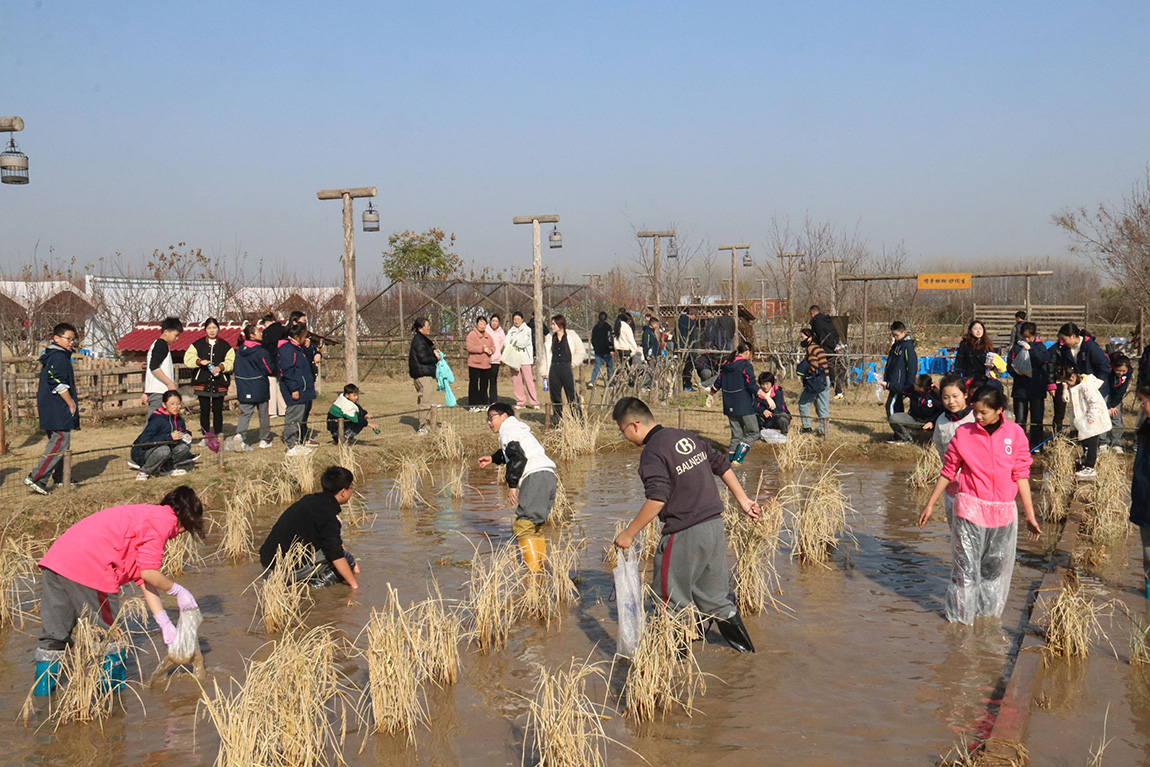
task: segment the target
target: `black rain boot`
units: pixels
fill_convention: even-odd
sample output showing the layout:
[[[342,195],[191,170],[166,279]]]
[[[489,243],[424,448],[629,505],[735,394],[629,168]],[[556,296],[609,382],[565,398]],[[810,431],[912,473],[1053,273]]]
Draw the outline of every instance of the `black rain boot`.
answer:
[[[735,649],[740,652],[755,652],[752,641],[737,610],[729,619],[715,619],[715,623],[724,639]]]

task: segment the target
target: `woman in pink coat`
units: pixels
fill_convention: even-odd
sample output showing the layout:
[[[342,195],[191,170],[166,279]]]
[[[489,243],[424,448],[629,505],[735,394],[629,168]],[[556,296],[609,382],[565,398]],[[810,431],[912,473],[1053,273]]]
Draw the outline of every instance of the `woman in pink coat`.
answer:
[[[945,601],[946,618],[951,621],[971,624],[977,615],[1001,616],[1008,595],[1015,557],[1018,522],[1016,498],[1020,498],[1029,532],[1036,538],[1041,531],[1034,512],[1029,483],[1029,472],[1032,461],[1025,431],[1017,424],[1002,417],[1008,403],[1002,391],[990,386],[981,386],[972,397],[974,421],[958,427],[946,450],[941,475],[918,521],[920,529],[929,520],[934,506],[950,484],[957,480],[958,492],[954,502],[954,517],[951,537],[954,562]]]
[[[158,505],[141,504],[113,507],[94,513],[71,526],[53,544],[39,562],[42,574],[42,592],[40,610],[42,629],[36,654],[36,695],[47,695],[55,685],[63,652],[80,617],[86,613],[108,629],[115,619],[116,599],[120,587],[133,580],[142,590],[144,599],[162,631],[165,644],[173,642],[177,633],[156,591],[176,597],[180,611],[198,608],[194,595],[159,572],[166,542],[185,532],[203,539],[203,505],[192,488],[182,485],[167,493]],[[118,652],[104,661],[110,678],[123,679],[123,659]]]

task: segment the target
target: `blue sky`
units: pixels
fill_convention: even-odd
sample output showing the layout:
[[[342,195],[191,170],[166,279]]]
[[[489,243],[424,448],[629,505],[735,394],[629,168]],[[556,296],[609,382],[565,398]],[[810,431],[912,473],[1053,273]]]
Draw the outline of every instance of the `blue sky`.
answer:
[[[377,185],[383,232],[356,236],[362,271],[376,268],[389,231],[437,226],[456,233],[459,254],[483,266],[521,266],[530,260],[530,231],[510,225],[513,215],[559,212],[570,273],[606,268],[633,253],[632,227],[677,225],[702,240],[764,244],[772,217],[831,221],[859,232],[874,246],[899,244],[923,259],[1064,254],[1067,241],[1049,221],[1063,207],[1120,199],[1150,163],[1150,4],[1142,2],[440,3],[107,3],[6,0],[0,6],[0,114],[23,116],[27,128],[15,137],[32,162],[29,186],[0,186],[0,266],[11,271],[38,253],[85,263],[118,251],[134,259],[180,240],[214,253],[243,251],[266,264],[338,282],[341,241],[339,203],[315,200],[320,187]]]

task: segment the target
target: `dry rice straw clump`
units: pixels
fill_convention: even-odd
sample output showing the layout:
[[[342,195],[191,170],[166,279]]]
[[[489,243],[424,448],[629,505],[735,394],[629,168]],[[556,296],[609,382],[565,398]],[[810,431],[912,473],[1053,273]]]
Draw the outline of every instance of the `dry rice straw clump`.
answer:
[[[416,501],[426,504],[419,492],[424,476],[430,476],[430,471],[425,460],[417,455],[405,455],[400,458],[395,486],[392,492],[391,496],[400,508],[413,508]]]
[[[134,598],[123,601],[111,628],[105,629],[89,618],[86,613],[80,618],[72,632],[72,642],[65,650],[59,669],[60,684],[49,700],[48,719],[57,726],[73,722],[96,722],[104,720],[111,714],[119,693],[124,689],[130,689],[126,681],[120,690],[110,684],[104,666],[105,656],[113,651],[132,652],[126,625],[131,622],[142,622],[148,617],[148,610],[142,598]],[[34,710],[36,698],[30,692],[24,703],[22,714],[26,725]]]
[[[0,540],[0,628],[18,624],[22,626],[36,608],[35,601],[35,585],[39,572],[33,552],[34,546],[32,540],[26,537],[13,537],[6,534]]]
[[[411,615],[400,606],[397,591],[388,584],[389,597],[385,608],[373,610],[366,628],[368,645],[366,652],[369,671],[369,693],[375,730],[382,732],[406,734],[410,742],[414,743],[415,727],[426,716],[419,695],[419,686],[422,679],[422,667],[417,633],[412,623]]]
[[[578,546],[568,539],[559,539],[549,544],[541,573],[532,573],[525,567],[521,568],[521,592],[517,609],[522,614],[542,621],[549,627],[553,621],[561,622],[563,608],[577,599],[577,590],[570,576],[571,571],[576,568]]]
[[[733,577],[735,601],[738,608],[744,614],[761,612],[770,607],[779,612],[792,613],[790,609],[774,597],[781,589],[778,573],[774,563],[774,557],[778,550],[780,533],[782,529],[784,506],[776,496],[762,506],[761,518],[754,520],[741,512],[729,532],[729,541],[734,551],[736,560]]]
[[[1139,619],[1134,619],[1130,642],[1130,653],[1129,664],[1134,665],[1145,665],[1150,664],[1150,623],[1146,623]]]
[[[260,483],[245,481],[238,484],[234,491],[225,499],[223,517],[220,525],[222,533],[218,550],[221,555],[232,562],[246,559],[254,554],[253,529],[251,520],[252,508],[260,503],[265,486]]]
[[[1083,531],[1094,545],[1105,548],[1121,548],[1129,536],[1130,527],[1128,519],[1130,482],[1126,470],[1125,463],[1121,456],[1113,453],[1104,453],[1099,456],[1096,466],[1097,475],[1091,489],[1091,497],[1083,518]]]
[[[462,462],[465,455],[465,449],[463,441],[454,423],[447,421],[439,424],[433,433],[433,452],[439,458],[449,462],[456,463]]]
[[[597,707],[587,695],[587,680],[597,677],[604,679],[602,667],[573,659],[567,668],[551,672],[541,665],[537,666],[539,675],[529,707],[525,736],[524,764],[528,762],[528,749],[533,748],[532,763],[549,767],[605,767],[605,747],[609,739],[603,728],[602,706]]]
[[[290,479],[293,486],[301,494],[311,494],[318,490],[318,480],[315,461],[316,455],[314,451],[309,450],[302,453],[291,455],[285,455],[283,462],[283,475]],[[291,500],[289,498],[281,500]]]
[[[482,556],[477,553],[473,559],[468,586],[469,590],[468,611],[471,618],[470,638],[484,652],[505,647],[510,629],[517,618],[517,596],[522,566],[519,560],[518,547],[512,543],[497,546],[489,556]]]
[[[294,579],[294,575],[304,564],[312,561],[313,555],[297,541],[285,552],[281,550],[277,553],[273,562],[261,577],[252,584],[262,616],[264,630],[268,633],[286,631],[302,623],[306,614],[305,603],[309,600],[308,585],[306,581]]]
[[[647,591],[654,604],[654,609],[646,615],[640,641],[631,662],[624,688],[627,716],[637,722],[651,721],[677,706],[689,715],[693,714],[695,694],[705,694],[706,686],[705,677],[694,656],[692,642],[703,638],[700,613],[692,606],[678,611],[659,599],[648,586]]]
[[[562,419],[557,427],[545,432],[543,442],[549,455],[556,456],[563,460],[571,460],[580,456],[595,454],[603,423],[602,417],[587,414],[581,415],[572,415]]]
[[[429,594],[429,598],[415,605],[412,620],[417,638],[423,675],[432,682],[442,685],[453,684],[457,681],[460,661],[459,646],[462,635],[462,621],[458,609],[448,606],[442,596],[437,582],[433,581],[434,589]]]
[[[938,767],[1027,767],[1030,763],[1028,752],[1022,742],[995,738],[991,738],[974,748],[962,742],[958,742],[938,763]]]
[[[560,476],[556,472],[556,496],[548,520],[552,525],[562,528],[569,526],[573,520],[574,514],[574,505]]]
[[[1082,588],[1076,573],[1071,569],[1066,575],[1055,597],[1049,601],[1045,614],[1040,618],[1040,623],[1046,630],[1046,655],[1056,657],[1087,657],[1093,642],[1106,636],[1097,617],[1104,612],[1105,605],[1100,605],[1082,594]]]
[[[172,576],[181,576],[187,569],[197,567],[203,564],[204,559],[199,550],[199,542],[195,535],[189,534],[182,534],[166,541],[164,549],[161,568],[163,572]]]
[[[214,681],[211,696],[206,688],[202,690],[201,702],[204,717],[210,721],[219,735],[220,746],[215,764],[219,767],[250,767],[254,765],[289,765],[307,767],[329,764],[333,755],[337,763],[343,763],[344,734],[349,728],[348,715],[356,716],[347,681],[337,671],[336,661],[339,644],[332,628],[324,626],[305,632],[301,629],[287,633],[278,641],[266,659],[248,663],[246,680],[242,685],[232,680],[232,691],[225,694]]]
[[[805,495],[800,502],[798,511],[793,515],[792,533],[793,541],[792,556],[803,562],[814,563],[824,567],[829,567],[834,552],[845,539],[854,542],[847,521],[847,513],[851,509],[835,469],[826,469],[821,473],[813,486],[805,488]]]
[[[918,489],[931,489],[937,483],[942,467],[942,460],[933,446],[917,447],[917,457],[914,470],[907,478],[907,483],[912,487]]]
[[[816,438],[811,434],[803,433],[799,430],[790,430],[787,436],[787,441],[777,446],[775,454],[779,470],[785,472],[789,472],[797,470],[816,461],[819,455],[819,447]]]
[[[652,559],[658,547],[661,537],[662,522],[655,518],[638,534],[632,543],[632,547],[637,547],[641,561]],[[604,547],[604,563],[613,568],[618,564],[618,549],[613,542],[629,523],[625,520],[615,520],[614,535],[611,543]]]
[[[1075,485],[1075,462],[1081,454],[1081,449],[1077,443],[1060,434],[1049,441],[1043,449],[1045,468],[1041,495],[1048,518],[1056,521],[1065,519],[1069,512],[1069,501]]]

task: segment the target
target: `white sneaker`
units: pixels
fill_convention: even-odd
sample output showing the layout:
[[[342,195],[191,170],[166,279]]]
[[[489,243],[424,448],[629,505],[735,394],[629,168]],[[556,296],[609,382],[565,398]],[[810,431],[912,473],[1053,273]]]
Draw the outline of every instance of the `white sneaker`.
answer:
[[[175,468],[167,475],[172,476],[183,476],[188,473],[185,469]]]
[[[142,471],[138,471],[135,478],[136,481],[144,481],[149,479],[149,475]]]
[[[836,400],[842,400],[845,398],[844,394],[840,393],[838,393],[834,395],[833,399]]]
[[[138,470],[140,469],[140,465],[133,461],[129,459],[126,464],[132,469]]]
[[[198,453],[178,462],[177,466],[192,464],[199,460],[201,456]]]
[[[1075,477],[1082,479],[1092,479],[1096,477],[1096,470],[1093,468],[1084,468],[1076,472]]]
[[[1100,445],[1099,447],[1099,451],[1100,453],[1109,452],[1112,448],[1108,445]]]
[[[419,436],[424,436],[428,434],[429,432],[427,428],[421,428],[415,433]]]
[[[293,456],[306,455],[312,452],[313,450],[301,444],[297,444],[297,445],[286,450],[286,455]]]
[[[272,447],[271,443],[267,440],[261,440],[258,444],[259,449],[266,449]]]
[[[1111,446],[1111,451],[1118,454],[1124,454],[1124,448],[1120,446]]]

